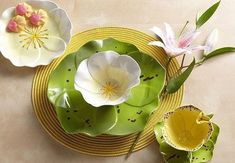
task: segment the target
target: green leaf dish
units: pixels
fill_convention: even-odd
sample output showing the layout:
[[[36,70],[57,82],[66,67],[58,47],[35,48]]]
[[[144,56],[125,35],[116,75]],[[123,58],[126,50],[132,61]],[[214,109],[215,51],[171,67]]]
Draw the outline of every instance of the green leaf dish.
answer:
[[[111,38],[108,38],[103,40],[97,40],[91,41],[82,46],[77,52],[70,54],[61,61],[61,62],[51,74],[49,79],[48,88],[48,97],[55,109],[59,120],[63,129],[70,134],[83,133],[92,136],[97,136],[102,134],[119,135],[125,135],[138,132],[143,130],[151,114],[157,107],[159,103],[159,96],[163,88],[165,81],[165,70],[160,63],[150,56],[139,51],[134,45],[116,40]],[[104,106],[96,108],[85,102],[80,92],[75,90],[74,85],[74,78],[78,64],[85,59],[98,52],[109,50],[114,51],[122,55],[123,54],[128,55],[137,61],[141,69],[141,84],[131,90],[131,97],[125,102],[116,106]]]
[[[213,125],[213,130],[212,135],[211,135],[209,140],[205,143],[204,143],[202,147],[196,151],[192,152],[185,151],[179,150],[174,148],[165,142],[163,134],[162,131],[162,129],[164,125],[164,122],[160,122],[156,124],[154,130],[156,138],[159,144],[159,149],[164,158],[165,162],[172,163],[205,163],[211,160],[213,155],[214,146],[216,143],[219,132],[219,128],[214,122]]]

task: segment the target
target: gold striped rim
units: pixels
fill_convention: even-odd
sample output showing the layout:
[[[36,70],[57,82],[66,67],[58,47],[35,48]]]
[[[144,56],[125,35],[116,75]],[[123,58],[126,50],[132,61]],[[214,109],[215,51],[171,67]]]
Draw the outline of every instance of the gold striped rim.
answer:
[[[115,156],[127,154],[137,135],[133,134],[125,136],[115,136],[103,135],[96,137],[91,137],[81,134],[70,135],[65,133],[58,122],[53,106],[49,102],[47,98],[47,88],[49,75],[63,59],[64,57],[72,52],[76,51],[87,42],[93,40],[111,37],[121,41],[130,43],[136,45],[142,52],[153,55],[162,65],[166,65],[167,59],[166,54],[159,48],[152,46],[148,46],[147,43],[155,39],[154,38],[143,33],[132,29],[117,27],[106,27],[102,28],[96,28],[74,35],[63,56],[55,60],[49,66],[42,66],[38,68],[33,81],[32,90],[32,101],[35,113],[39,121],[43,127],[51,137],[61,144],[71,149],[81,153],[100,156]],[[153,129],[154,124],[162,119],[165,112],[171,111],[180,105],[183,97],[183,87],[179,91],[174,94],[166,96],[161,102],[158,108],[151,117],[151,118],[139,140],[135,147],[134,151],[144,148],[155,140]],[[176,72],[179,66],[176,60],[173,60],[172,64],[170,64],[170,74]]]

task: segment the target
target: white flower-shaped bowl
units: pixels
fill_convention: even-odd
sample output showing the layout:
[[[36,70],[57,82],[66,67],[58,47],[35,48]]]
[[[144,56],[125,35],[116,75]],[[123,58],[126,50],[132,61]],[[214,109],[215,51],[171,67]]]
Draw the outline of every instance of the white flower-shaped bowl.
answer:
[[[105,105],[116,105],[120,104],[124,102],[129,98],[132,88],[140,84],[140,76],[141,72],[140,68],[138,64],[134,59],[127,55],[120,55],[113,51],[106,51],[102,52],[96,53],[89,58],[82,61],[78,67],[75,77],[75,89],[81,92],[86,102],[96,107],[99,107]]]
[[[48,18],[44,25],[38,27],[28,26],[22,31],[18,33],[8,32],[7,29],[7,25],[10,20],[15,14],[15,7],[7,8],[2,14],[0,20],[0,50],[3,56],[8,59],[16,66],[21,67],[21,66],[34,67],[41,65],[48,65],[53,59],[57,58],[63,54],[71,38],[72,26],[71,22],[68,17],[67,13],[62,9],[58,7],[55,3],[48,1],[43,1],[38,0],[34,1],[27,1],[26,3],[32,6],[34,10],[44,9],[48,14]],[[39,36],[35,39],[34,35]]]

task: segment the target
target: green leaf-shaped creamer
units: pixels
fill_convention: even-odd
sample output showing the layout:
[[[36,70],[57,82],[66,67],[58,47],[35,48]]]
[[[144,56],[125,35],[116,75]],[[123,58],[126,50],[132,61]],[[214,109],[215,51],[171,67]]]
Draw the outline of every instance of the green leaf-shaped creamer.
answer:
[[[207,142],[203,144],[203,145],[199,150],[192,152],[190,152],[178,150],[174,148],[165,142],[162,132],[162,129],[164,125],[164,122],[160,122],[156,124],[154,129],[155,135],[160,147],[160,151],[163,156],[164,160],[169,163],[204,163],[209,161],[212,159],[214,147],[215,144],[219,133],[219,127],[215,124],[213,122],[213,129],[214,129],[210,138]]]

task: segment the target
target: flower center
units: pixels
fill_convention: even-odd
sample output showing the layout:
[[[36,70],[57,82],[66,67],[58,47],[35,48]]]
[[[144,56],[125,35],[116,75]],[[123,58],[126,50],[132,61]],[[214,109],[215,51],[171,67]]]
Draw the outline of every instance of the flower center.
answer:
[[[109,81],[110,82],[106,82],[101,89],[101,94],[107,98],[110,98],[116,95],[117,95],[119,87],[118,83],[117,82],[113,82]]]
[[[27,50],[31,47],[33,47],[35,49],[40,48],[44,45],[44,41],[48,39],[48,29],[43,29],[41,25],[40,27],[31,27],[25,28],[25,30],[18,36],[23,39],[19,42],[23,44],[22,47],[27,49]]]

